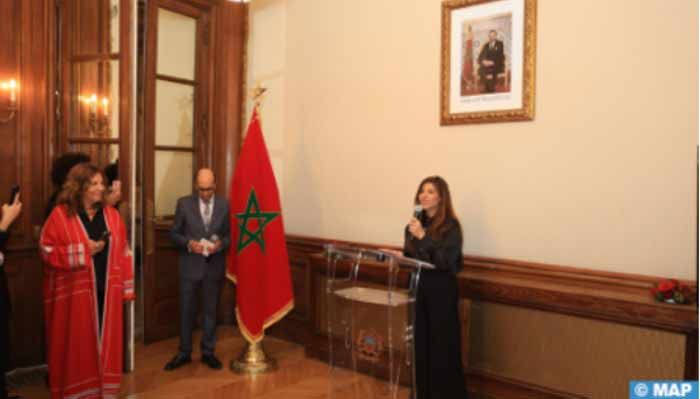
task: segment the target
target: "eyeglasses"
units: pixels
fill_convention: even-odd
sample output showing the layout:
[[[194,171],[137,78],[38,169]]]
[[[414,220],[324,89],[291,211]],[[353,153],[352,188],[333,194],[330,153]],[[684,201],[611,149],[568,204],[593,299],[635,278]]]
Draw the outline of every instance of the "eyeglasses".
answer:
[[[214,188],[212,187],[208,187],[210,188],[198,188],[198,191],[203,192],[210,192],[214,191]]]

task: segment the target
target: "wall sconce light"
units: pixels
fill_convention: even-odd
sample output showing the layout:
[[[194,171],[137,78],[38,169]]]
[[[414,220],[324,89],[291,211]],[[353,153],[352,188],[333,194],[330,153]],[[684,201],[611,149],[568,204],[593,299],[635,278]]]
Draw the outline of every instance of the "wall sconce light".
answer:
[[[0,82],[0,88],[4,94],[4,92],[8,92],[8,104],[5,108],[5,110],[8,114],[6,118],[0,117],[0,123],[6,123],[12,120],[18,110],[17,99],[18,98],[17,93],[19,89],[19,85],[16,80],[12,79],[7,81]]]
[[[103,131],[107,137],[109,134],[109,99],[105,97],[98,101],[98,96],[94,93],[88,96],[80,96],[79,99],[88,109],[88,119],[90,131],[93,135],[99,136]]]

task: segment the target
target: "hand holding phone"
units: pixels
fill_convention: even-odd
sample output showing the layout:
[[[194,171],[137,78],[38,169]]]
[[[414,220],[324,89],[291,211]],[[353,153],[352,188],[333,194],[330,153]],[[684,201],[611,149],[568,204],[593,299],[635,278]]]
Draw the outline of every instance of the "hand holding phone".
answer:
[[[20,186],[16,184],[12,186],[11,190],[11,194],[8,202],[10,205],[14,204],[14,203],[17,198],[16,198],[20,191]]]
[[[106,242],[109,238],[111,236],[111,232],[109,230],[105,230],[102,234],[99,240],[100,241],[107,243]]]
[[[2,213],[0,217],[0,231],[7,231],[10,226],[21,213],[22,205],[19,199],[19,186],[15,185],[12,189],[11,194],[11,200],[9,204],[2,205]]]

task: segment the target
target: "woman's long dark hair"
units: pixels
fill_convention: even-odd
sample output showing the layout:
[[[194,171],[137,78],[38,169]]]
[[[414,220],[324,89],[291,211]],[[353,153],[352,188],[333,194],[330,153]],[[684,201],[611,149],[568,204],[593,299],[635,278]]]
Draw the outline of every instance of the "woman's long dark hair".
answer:
[[[420,182],[414,200],[414,204],[420,204],[419,196],[425,184],[429,183],[434,186],[440,198],[437,210],[429,227],[426,232],[432,237],[437,239],[442,238],[447,231],[452,227],[451,221],[460,227],[459,221],[455,214],[448,185],[442,177],[436,175],[427,177]]]
[[[66,204],[68,208],[68,216],[76,215],[83,206],[83,197],[88,188],[93,177],[98,174],[103,174],[96,166],[88,163],[81,163],[76,165],[70,170],[57,200],[57,204]],[[95,204],[99,207],[102,204]]]

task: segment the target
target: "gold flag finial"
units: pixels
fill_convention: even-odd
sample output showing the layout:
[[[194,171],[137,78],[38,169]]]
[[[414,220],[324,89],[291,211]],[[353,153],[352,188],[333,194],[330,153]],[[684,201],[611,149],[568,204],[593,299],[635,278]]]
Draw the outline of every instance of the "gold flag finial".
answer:
[[[255,108],[259,108],[260,105],[262,101],[263,96],[267,89],[267,88],[264,87],[258,82],[252,90],[251,95],[254,105]]]

